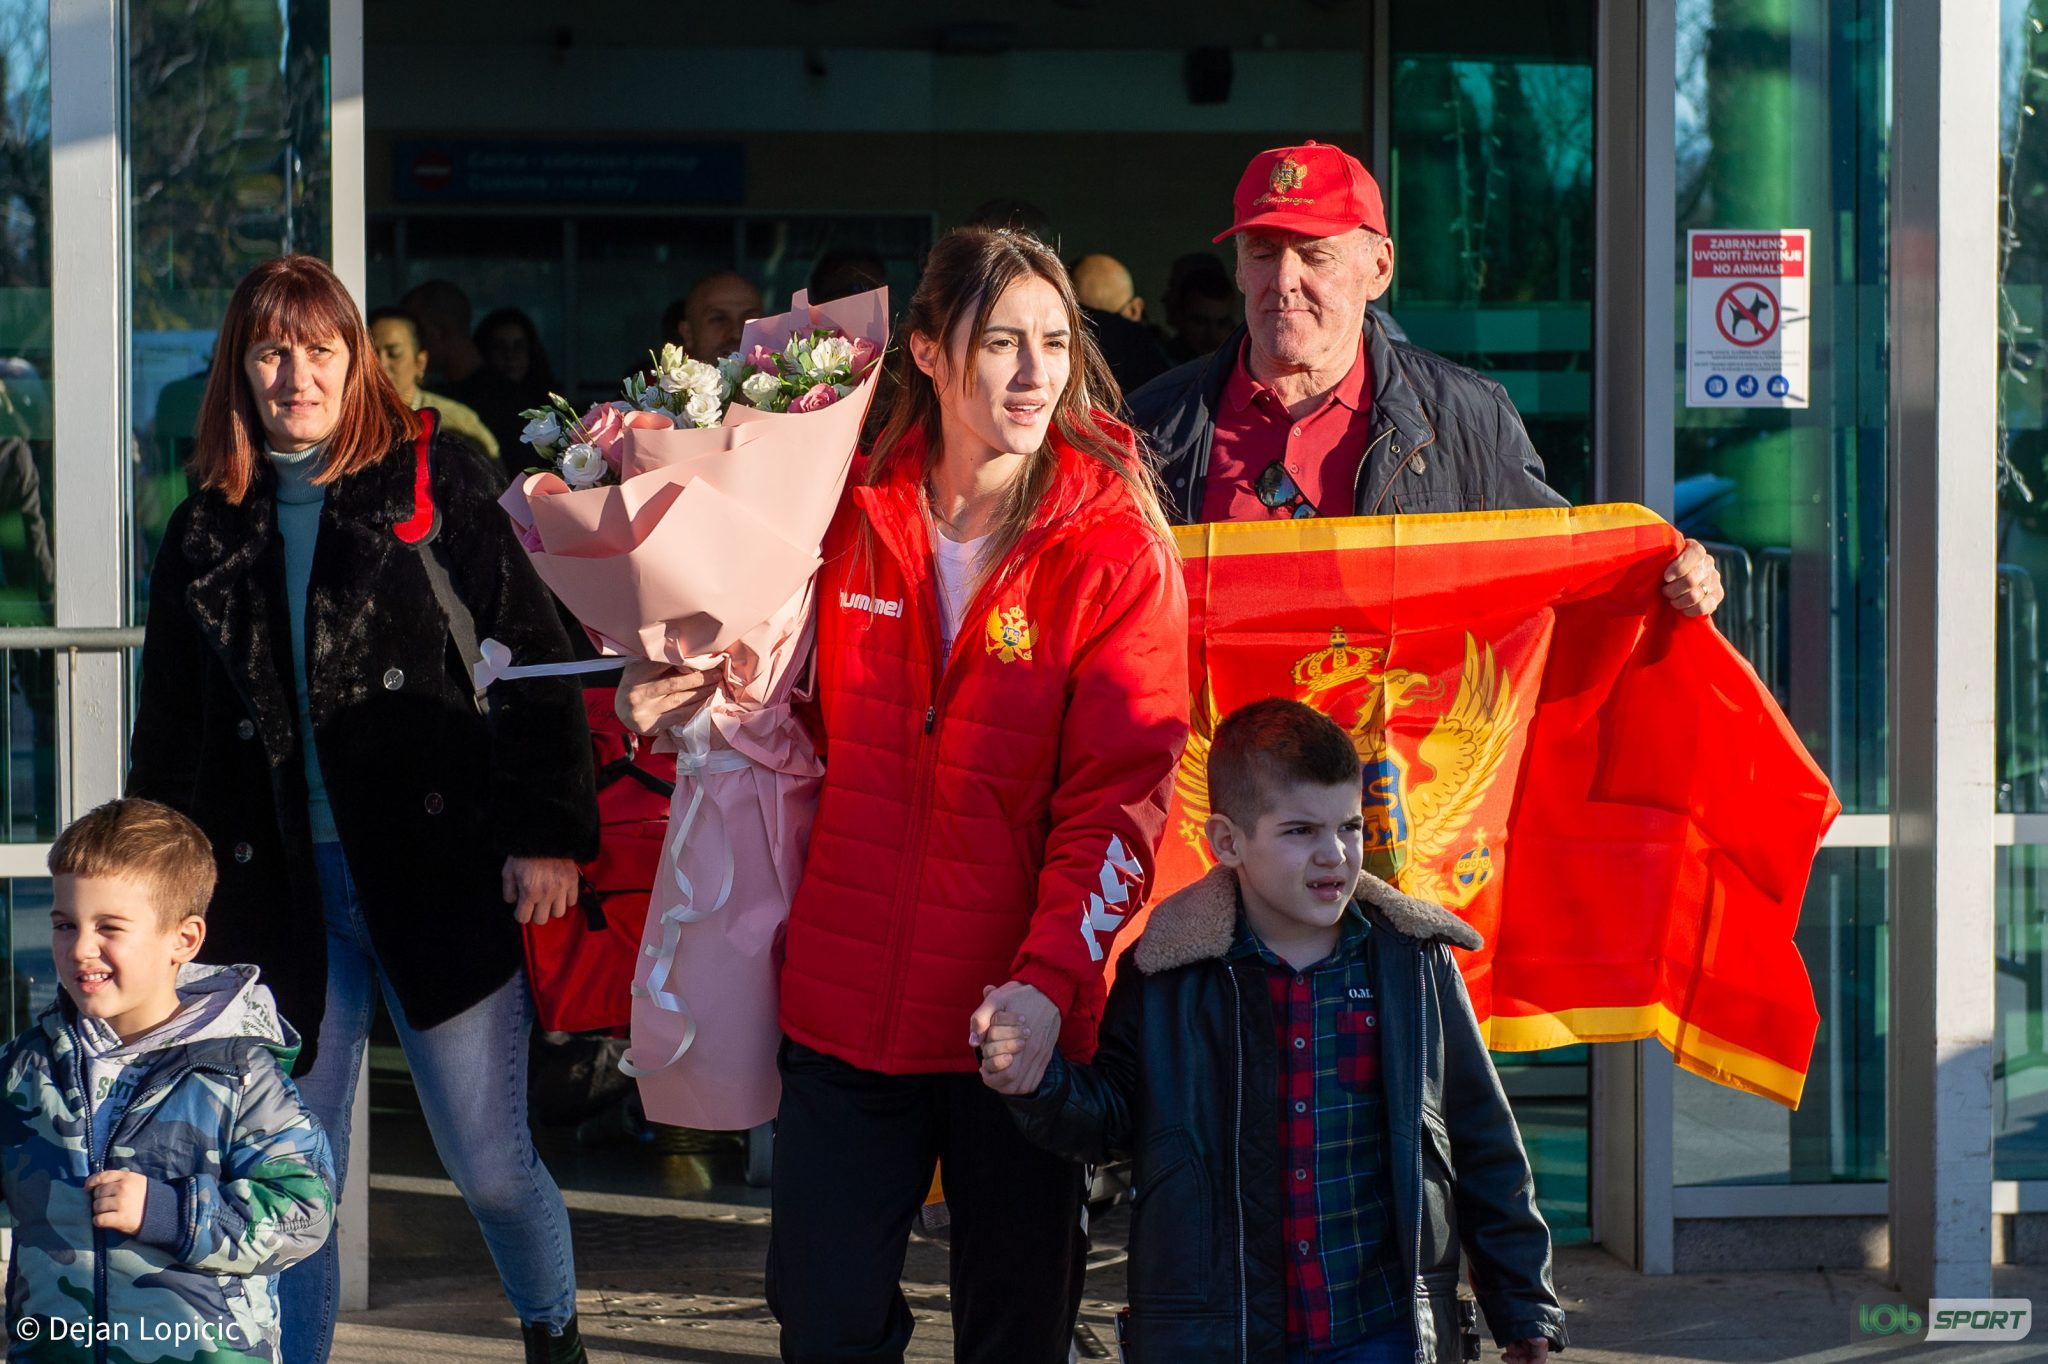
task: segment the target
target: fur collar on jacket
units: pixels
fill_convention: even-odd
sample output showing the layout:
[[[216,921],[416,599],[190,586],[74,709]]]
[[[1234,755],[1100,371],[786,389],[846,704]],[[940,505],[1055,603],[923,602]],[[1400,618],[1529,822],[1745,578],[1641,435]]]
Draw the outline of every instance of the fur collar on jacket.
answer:
[[[249,491],[237,505],[215,490],[199,490],[184,504],[182,529],[175,520],[165,542],[181,554],[189,574],[184,601],[202,635],[243,687],[252,720],[274,768],[292,762],[298,753],[297,717],[290,683],[289,606],[283,595],[283,550],[277,535],[277,475],[266,458],[259,460]],[[325,486],[319,547],[307,604],[309,704],[315,724],[377,684],[356,679],[350,695],[338,694],[341,683],[324,663],[334,657],[374,657],[375,631],[391,629],[391,614],[420,617],[429,635],[445,631],[437,604],[394,600],[389,566],[417,557],[415,548],[399,539],[393,528],[415,515],[417,458],[412,440],[399,438],[383,460]],[[454,484],[476,481],[436,436],[434,457],[437,508]]]
[[[1156,905],[1131,956],[1139,970],[1147,976],[1227,954],[1234,940],[1238,899],[1235,873],[1220,865],[1198,881]],[[1354,895],[1374,925],[1419,942],[1442,942],[1473,951],[1484,945],[1480,934],[1459,918],[1433,904],[1401,892],[1368,872],[1362,872]]]

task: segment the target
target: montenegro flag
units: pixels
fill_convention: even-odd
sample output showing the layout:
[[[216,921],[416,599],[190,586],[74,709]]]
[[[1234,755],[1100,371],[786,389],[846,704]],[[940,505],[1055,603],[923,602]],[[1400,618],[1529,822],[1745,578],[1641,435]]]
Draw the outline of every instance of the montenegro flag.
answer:
[[[1818,1023],[1812,987],[1792,936],[1814,855],[1840,803],[1753,670],[1707,621],[1683,618],[1661,598],[1662,573],[1683,545],[1680,535],[1645,508],[1620,505],[1486,513],[1195,525],[1177,531],[1189,592],[1194,728],[1174,786],[1155,900],[1208,870],[1206,757],[1215,721],[1241,704],[1270,695],[1299,697],[1347,728],[1363,762],[1366,868],[1459,914],[1487,939],[1460,963],[1490,1046],[1507,1052],[1658,1036],[1687,1070],[1797,1107]]]

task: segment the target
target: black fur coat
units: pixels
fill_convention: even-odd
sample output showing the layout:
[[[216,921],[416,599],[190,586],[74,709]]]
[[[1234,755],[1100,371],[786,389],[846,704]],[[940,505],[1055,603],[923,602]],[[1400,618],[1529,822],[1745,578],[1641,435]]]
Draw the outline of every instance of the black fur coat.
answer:
[[[590,745],[577,679],[536,679],[497,684],[488,721],[482,716],[416,548],[393,530],[415,516],[415,449],[405,441],[372,467],[326,486],[306,608],[308,707],[329,801],[376,952],[412,1025],[425,1028],[453,1017],[498,989],[524,965],[519,931],[502,896],[501,869],[507,854],[591,858],[598,838]],[[152,575],[128,794],[159,800],[191,815],[212,840],[220,879],[211,907],[203,961],[255,964],[307,1044],[297,1070],[310,1067],[326,998],[325,930],[307,811],[274,476],[266,460],[240,506],[202,490],[174,512]],[[570,647],[550,600],[496,502],[502,481],[465,442],[436,437],[429,462],[438,554],[481,637],[502,640],[519,663],[567,659]]]

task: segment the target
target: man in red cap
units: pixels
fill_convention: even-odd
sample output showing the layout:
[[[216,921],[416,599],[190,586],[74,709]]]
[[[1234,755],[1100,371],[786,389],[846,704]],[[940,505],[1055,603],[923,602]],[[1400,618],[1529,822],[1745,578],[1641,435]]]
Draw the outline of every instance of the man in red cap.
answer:
[[[1130,395],[1130,411],[1161,457],[1163,480],[1177,519],[1185,522],[1526,508],[1565,505],[1550,487],[1518,414],[1498,383],[1426,351],[1392,340],[1367,306],[1392,283],[1393,251],[1378,186],[1359,161],[1336,147],[1313,142],[1261,152],[1248,166],[1235,193],[1235,220],[1216,240],[1235,237],[1237,283],[1245,299],[1246,324],[1213,355],[1181,366]],[[1709,615],[1724,597],[1720,576],[1702,545],[1690,540],[1666,572],[1664,595],[1686,615]]]

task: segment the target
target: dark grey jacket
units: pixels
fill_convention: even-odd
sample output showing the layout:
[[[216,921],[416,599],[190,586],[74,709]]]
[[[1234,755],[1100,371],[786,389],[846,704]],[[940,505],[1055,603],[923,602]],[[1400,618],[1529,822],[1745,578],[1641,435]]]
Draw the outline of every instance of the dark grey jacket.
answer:
[[[1108,1002],[1093,1064],[1075,1065],[1055,1056],[1034,1096],[1011,1101],[1012,1112],[1033,1142],[1080,1160],[1136,1159],[1129,1287],[1131,1360],[1144,1364],[1222,1361],[1275,1364],[1284,1359],[1283,1185],[1278,1134],[1278,1058],[1270,1000],[1260,963],[1228,960],[1239,903],[1233,874],[1223,868],[1161,903],[1119,971]],[[1500,1344],[1541,1335],[1561,1349],[1567,1342],[1563,1315],[1551,1283],[1549,1233],[1534,1204],[1533,1175],[1448,944],[1477,948],[1478,934],[1454,916],[1368,876],[1361,878],[1359,899],[1372,925],[1396,1235],[1414,1296],[1417,1364],[1458,1360],[1457,1270],[1462,1242],[1480,1307]]]
[[[1368,311],[1364,334],[1373,380],[1372,424],[1367,456],[1358,470],[1352,514],[1363,515],[1541,508],[1567,504],[1544,480],[1544,466],[1500,384],[1422,349],[1389,338],[1377,317]],[[1221,393],[1243,347],[1246,331],[1242,326],[1213,355],[1184,364],[1139,389],[1127,401],[1132,422],[1147,438],[1157,458],[1172,518],[1181,524],[1199,519]]]

